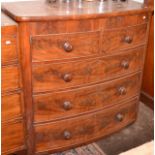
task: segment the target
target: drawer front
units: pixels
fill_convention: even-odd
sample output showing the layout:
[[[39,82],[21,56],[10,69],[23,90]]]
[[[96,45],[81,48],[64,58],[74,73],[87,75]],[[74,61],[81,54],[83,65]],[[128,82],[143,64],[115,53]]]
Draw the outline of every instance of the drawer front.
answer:
[[[84,84],[93,83],[110,79],[114,78],[130,73],[140,70],[142,68],[144,53],[144,47],[133,49],[130,51],[122,54],[106,57],[102,57],[98,58],[79,61],[70,62],[62,63],[53,63],[34,65],[32,70],[33,74],[33,91],[36,92],[41,92],[53,90],[61,89],[83,85]]]
[[[2,67],[2,91],[9,91],[13,90],[18,89],[20,85],[19,76],[19,67],[16,65],[12,66],[10,66]]]
[[[22,149],[20,148],[23,147],[24,143],[24,132],[23,125],[22,121],[18,121],[20,122],[10,123],[6,123],[8,124],[2,123],[2,134],[1,132],[2,140],[2,153],[9,152],[10,152],[10,153],[15,151],[16,150]]]
[[[34,118],[35,122],[40,122],[52,120],[56,119],[60,119],[65,117],[69,117],[91,111],[98,110],[102,108],[113,106],[116,102],[117,100],[117,104],[123,100],[136,96],[139,94],[140,83],[141,79],[141,73],[139,73],[124,78],[120,78],[116,80],[110,81],[112,82],[107,82],[91,86],[67,91],[63,91],[46,94],[42,95],[38,95],[34,96],[33,100],[34,102]]]
[[[31,38],[32,60],[32,61],[36,62],[37,61],[48,61],[52,60],[76,58],[80,57],[96,55],[99,53],[99,41],[100,37],[99,32],[90,32],[86,33],[81,33],[67,34],[63,34],[40,36],[35,36]]]
[[[132,122],[136,119],[137,107],[138,99],[135,99],[121,105],[115,106],[113,106],[113,108],[102,111],[98,111],[98,112],[73,118],[55,122],[52,123],[39,125],[35,126],[35,136],[36,152],[40,152],[50,150],[54,151],[55,150],[64,148],[69,146],[70,147],[74,145],[81,144],[110,134],[118,130]]]
[[[9,63],[13,61],[17,61],[17,51],[16,47],[17,49],[16,41],[16,37],[14,36],[8,36],[10,37],[6,36],[2,36],[1,44],[2,46],[2,64],[4,64]]]
[[[22,116],[21,111],[22,98],[21,93],[15,93],[13,94],[8,94],[2,95],[2,121],[6,121],[8,120],[17,118]]]
[[[141,13],[143,14],[132,15],[124,16],[120,16],[110,17],[105,20],[103,20],[103,25],[102,23],[103,27],[105,27],[107,29],[118,28],[122,27],[133,26],[146,23],[149,21],[149,14],[147,13]]]
[[[110,53],[119,52],[116,50],[119,50],[131,48],[136,46],[141,45],[146,43],[147,27],[146,23],[145,25],[144,23],[143,25],[131,27],[129,28],[118,29],[112,30],[108,30],[103,32],[102,49],[102,53]]]

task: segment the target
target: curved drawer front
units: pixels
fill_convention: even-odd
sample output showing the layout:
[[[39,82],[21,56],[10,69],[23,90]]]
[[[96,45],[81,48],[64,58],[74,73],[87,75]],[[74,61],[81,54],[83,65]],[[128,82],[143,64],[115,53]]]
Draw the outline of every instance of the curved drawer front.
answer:
[[[44,124],[36,126],[35,127],[35,137],[36,137],[35,141],[36,147],[35,145],[36,151],[36,152],[40,152],[50,150],[54,151],[55,150],[59,149],[63,149],[68,146],[70,147],[75,145],[77,144],[81,144],[104,136],[112,133],[118,130],[127,125],[135,120],[136,116],[138,99],[135,99],[121,105],[115,106],[113,108],[102,111],[100,111],[86,115],[82,116],[55,122],[48,124]]]
[[[6,123],[2,124],[2,153],[8,152],[6,153],[7,155],[8,153],[9,152],[13,152],[19,150],[24,147],[24,133],[23,122],[21,121],[17,121],[19,122],[15,122],[4,124]]]
[[[132,49],[132,50],[123,54],[115,55],[113,56],[90,59],[79,61],[70,62],[62,63],[54,63],[44,64],[34,65],[32,70],[33,74],[33,91],[36,92],[41,92],[53,90],[61,89],[78,86],[90,83],[94,83],[97,82],[111,79],[130,73],[140,70],[142,67],[143,58],[144,54],[144,48],[142,47],[140,48]]]
[[[102,53],[106,54],[107,53],[114,53],[118,50],[124,49],[131,48],[138,45],[145,44],[147,36],[146,38],[147,32],[146,34],[147,28],[147,24],[142,24],[142,25],[130,27],[128,28],[117,29],[104,31],[102,35],[103,35],[102,46]]]
[[[140,83],[141,77],[141,73],[134,74],[134,75],[107,82],[82,88],[65,91],[56,92],[42,95],[37,95],[33,97],[34,105],[34,118],[35,122],[40,122],[52,120],[56,119],[60,119],[66,117],[70,117],[95,110],[101,109],[102,108],[111,106],[122,101],[123,100],[133,97],[139,94]]]
[[[14,65],[10,66],[2,67],[2,91],[9,91],[17,89],[20,87],[19,72],[19,66],[17,65]]]
[[[77,33],[63,34],[50,35],[42,36],[37,36],[31,37],[32,43],[31,42],[32,56],[32,61],[36,62],[37,61],[41,61],[60,60],[74,58],[83,57],[85,56],[86,57],[94,55],[97,55],[99,52],[99,44],[100,34],[97,30],[97,32]]]
[[[17,118],[22,116],[21,111],[21,106],[22,98],[21,93],[16,93],[12,94],[6,94],[2,96],[2,121],[6,121],[8,120]]]

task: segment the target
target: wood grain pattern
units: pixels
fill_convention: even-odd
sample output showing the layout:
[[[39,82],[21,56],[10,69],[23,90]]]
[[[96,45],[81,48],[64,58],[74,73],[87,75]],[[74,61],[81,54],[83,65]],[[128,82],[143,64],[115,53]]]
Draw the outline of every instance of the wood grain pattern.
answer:
[[[6,94],[2,95],[2,121],[7,121],[11,119],[16,119],[14,118],[22,117],[22,113],[21,109],[22,99],[23,96],[22,96],[21,92],[16,92],[18,93]]]
[[[11,152],[11,153],[24,148],[24,143],[23,122],[19,120],[20,121],[15,122],[5,123],[2,124],[2,130],[1,134],[2,138],[2,154],[7,154],[7,152]]]
[[[15,90],[19,88],[20,88],[20,82],[19,78],[20,80],[19,73],[19,67],[16,65],[10,65],[12,66],[8,66],[2,67],[2,91],[8,91]]]
[[[35,62],[41,61],[58,60],[67,59],[79,57],[87,57],[91,55],[96,56],[98,55],[99,51],[99,47],[100,33],[98,32],[88,32],[86,33],[79,33],[54,35],[38,36],[31,37],[31,41],[32,57],[32,61]],[[67,51],[67,47],[69,48],[69,47],[73,48],[69,51]],[[66,46],[65,45],[69,44]]]
[[[102,48],[102,52],[105,53],[112,53],[113,51],[117,51],[117,50],[130,48],[138,45],[145,44],[146,44],[146,38],[147,32],[146,34],[147,29],[147,25],[145,24],[141,25],[127,28],[118,29],[106,31],[103,32]],[[126,37],[130,37],[131,38],[131,42],[129,39],[129,43],[126,39]]]
[[[60,119],[68,117],[70,117],[88,112],[91,112],[98,109],[110,107],[124,100],[135,96],[139,94],[140,85],[141,73],[131,75],[124,78],[119,78],[119,79],[108,82],[98,84],[87,87],[76,89],[71,90],[67,91],[63,91],[46,94],[41,95],[37,95],[33,97],[34,105],[34,120],[36,123],[39,122],[49,121],[51,120]],[[125,89],[124,94],[120,92],[121,87]]]
[[[1,44],[2,52],[3,50],[2,55],[2,64],[10,64],[12,62],[17,62],[17,48],[16,41],[17,39],[15,35],[13,36],[6,36],[2,34]],[[10,42],[10,44],[7,44],[7,42]]]
[[[98,111],[97,113],[93,113],[76,118],[76,117],[71,119],[63,120],[58,122],[54,122],[49,124],[44,124],[35,126],[36,136],[35,142],[36,146],[36,152],[41,152],[51,150],[63,149],[68,146],[73,146],[77,144],[83,143],[95,138],[100,138],[120,129],[125,126],[129,123],[133,122],[136,118],[137,106],[138,102],[137,98],[127,102],[120,105],[115,106],[104,111]],[[118,121],[116,118],[118,114],[121,114],[123,117],[121,121]],[[68,138],[64,135],[66,131],[70,133],[70,138],[68,135]]]
[[[143,60],[144,53],[142,52],[144,51],[143,47],[139,47],[141,48],[137,48],[130,50],[118,55],[106,57],[102,57],[80,61],[75,61],[64,63],[54,63],[35,65],[33,67],[32,73],[33,79],[33,91],[36,92],[41,92],[59,89],[63,89],[71,87],[73,87],[96,82],[108,80],[127,74],[135,72],[141,69]],[[125,69],[121,64],[125,61],[129,62],[129,67]],[[68,80],[70,81],[65,81]]]

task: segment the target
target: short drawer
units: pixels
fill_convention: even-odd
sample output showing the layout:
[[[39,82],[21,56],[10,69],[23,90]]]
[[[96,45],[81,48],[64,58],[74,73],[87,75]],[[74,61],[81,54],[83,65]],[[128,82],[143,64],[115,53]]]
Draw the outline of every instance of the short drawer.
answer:
[[[22,108],[21,110],[22,104],[22,96],[21,92],[17,92],[19,93],[5,94],[3,95],[2,93],[2,122],[5,121],[12,119],[18,118],[22,116]]]
[[[2,86],[2,91],[9,91],[17,89],[20,87],[19,72],[19,66],[17,65],[11,65],[3,67],[2,68],[2,84],[1,88]]]
[[[24,145],[24,133],[23,122],[21,121],[16,121],[18,122],[6,123],[2,123],[2,131],[1,135],[2,139],[2,155],[3,153],[5,154],[10,153],[14,153],[14,151],[17,151],[23,149]]]
[[[132,75],[129,76],[108,82],[98,84],[87,87],[65,91],[56,92],[52,93],[39,95],[35,95],[33,98],[34,104],[34,121],[37,122],[41,122],[69,117],[70,117],[88,112],[98,110],[103,108],[112,106],[121,102],[127,99],[138,95],[139,93],[141,77],[141,73],[136,74]]]
[[[32,61],[36,62],[39,61],[48,61],[53,60],[77,58],[82,57],[86,57],[96,55],[99,53],[99,46],[100,34],[97,30],[97,32],[76,33],[64,34],[55,34],[43,36],[44,35],[31,37],[31,43],[32,57]]]
[[[1,44],[2,46],[2,64],[6,64],[12,62],[17,61],[17,49],[16,40],[17,40],[16,36],[2,36]]]
[[[72,61],[64,63],[56,63],[40,64],[34,65],[32,69],[33,91],[36,92],[41,92],[53,90],[64,89],[66,88],[80,86],[85,84],[94,83],[111,79],[130,73],[132,73],[138,71],[143,68],[142,67],[144,54],[144,47],[142,47],[123,52],[122,54],[111,56],[105,57],[101,57],[90,59],[78,61]]]
[[[126,28],[110,30],[105,30],[102,35],[103,36],[102,45],[102,53],[104,53],[105,54],[118,52],[118,50],[129,49],[127,48],[132,48],[139,45],[146,44],[147,34],[147,26],[146,24],[142,24],[144,25],[137,26]]]
[[[100,23],[103,23],[103,27],[106,29],[109,29],[118,28],[132,26],[143,24],[148,22],[149,20],[149,14],[147,13],[142,13],[140,14],[132,15],[118,16],[110,17],[106,19],[102,20],[104,21]]]
[[[134,121],[136,119],[138,99],[134,99],[132,100],[124,103],[120,105],[114,106],[113,107],[106,110],[100,111],[86,115],[81,116],[63,120],[51,123],[46,124],[38,125],[35,126],[35,146],[36,152],[40,152],[52,150],[53,152],[57,150],[63,149],[66,147],[71,147],[75,145],[79,145],[105,136],[117,131]]]

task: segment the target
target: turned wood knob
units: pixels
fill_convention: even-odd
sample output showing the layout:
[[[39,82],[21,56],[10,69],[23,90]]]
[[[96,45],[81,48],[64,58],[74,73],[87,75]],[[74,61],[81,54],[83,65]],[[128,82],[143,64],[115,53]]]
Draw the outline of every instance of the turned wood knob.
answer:
[[[121,63],[121,67],[125,68],[123,69],[128,69],[129,67],[129,62],[127,60],[123,60]]]
[[[116,120],[120,122],[123,121],[124,117],[124,115],[120,113],[119,112],[116,116]]]
[[[127,91],[125,87],[120,87],[118,90],[119,94],[121,95],[125,95]]]
[[[70,110],[72,107],[72,105],[70,101],[64,101],[63,106],[64,109],[66,110]]]
[[[67,140],[71,139],[71,133],[68,131],[64,131],[64,138]]]
[[[11,41],[10,40],[6,40],[5,43],[6,45],[10,45],[11,43]]]
[[[64,50],[67,52],[71,52],[73,50],[73,46],[68,42],[65,42],[63,46]]]
[[[131,42],[132,44],[133,38],[130,36],[126,36],[124,39],[125,42],[130,44]]]
[[[70,82],[72,79],[72,75],[68,73],[66,73],[65,75],[64,73],[63,80],[66,82]]]

